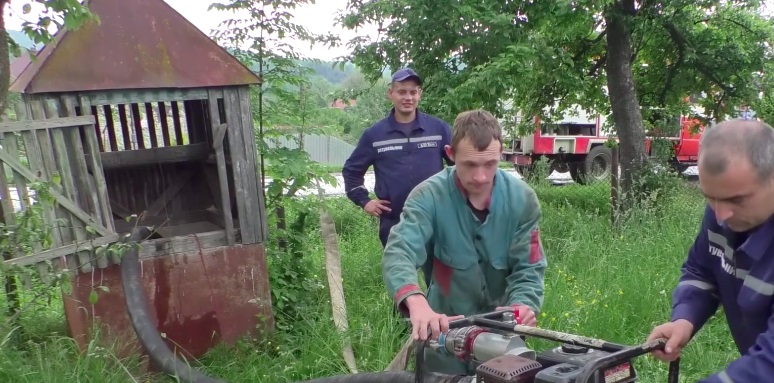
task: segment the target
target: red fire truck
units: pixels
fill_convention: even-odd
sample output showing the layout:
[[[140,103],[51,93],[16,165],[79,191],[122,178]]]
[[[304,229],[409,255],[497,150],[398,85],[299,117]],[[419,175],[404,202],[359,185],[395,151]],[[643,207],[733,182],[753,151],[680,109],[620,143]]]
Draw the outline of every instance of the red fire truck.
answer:
[[[527,177],[539,159],[545,156],[550,162],[550,173],[555,171],[561,173],[570,172],[571,177],[576,183],[583,184],[610,178],[611,162],[611,149],[604,144],[609,138],[607,133],[603,132],[604,117],[600,115],[585,115],[579,112],[577,117],[566,117],[550,124],[542,123],[538,117],[533,118],[535,129],[529,134],[511,140],[510,148],[504,148],[504,160],[513,163],[516,169],[522,176]],[[704,128],[697,120],[681,116],[678,122],[681,128],[678,133],[668,136],[661,135],[656,132],[647,132],[646,149],[648,155],[655,155],[652,144],[658,135],[659,140],[669,142],[673,151],[670,163],[674,169],[682,173],[690,167],[696,165],[699,139]],[[663,129],[667,131],[676,129]]]

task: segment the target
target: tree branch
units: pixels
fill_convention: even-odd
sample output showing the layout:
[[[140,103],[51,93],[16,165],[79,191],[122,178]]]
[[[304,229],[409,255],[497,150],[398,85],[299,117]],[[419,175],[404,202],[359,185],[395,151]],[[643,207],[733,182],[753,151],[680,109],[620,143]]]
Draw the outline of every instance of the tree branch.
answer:
[[[735,89],[725,84],[714,74],[712,70],[703,64],[702,60],[699,59],[694,62],[696,69],[726,93],[733,94]],[[672,40],[679,48],[686,49],[691,48],[691,44],[684,35],[680,32],[672,21],[665,21],[663,24]]]
[[[729,22],[738,26],[750,33],[752,34],[756,33],[751,28],[735,20],[722,17],[719,17],[719,20]]]
[[[578,61],[582,56],[586,55],[589,50],[595,45],[604,39],[608,31],[605,29],[595,38],[592,40],[588,39],[584,39],[584,45],[573,57],[573,61]]]
[[[587,75],[588,76],[592,76],[596,75],[597,71],[604,65],[605,65],[607,58],[607,52],[605,52],[605,53],[601,58],[596,61],[594,65],[589,71]]]
[[[621,4],[621,8],[626,15],[636,15],[638,11],[636,5],[635,0],[623,0],[619,3]]]
[[[678,57],[676,63],[669,68],[665,82],[661,92],[658,98],[658,105],[663,106],[666,104],[666,100],[667,94],[671,88],[674,80],[677,74],[679,68],[683,65],[685,58],[685,45],[677,44],[678,52]]]

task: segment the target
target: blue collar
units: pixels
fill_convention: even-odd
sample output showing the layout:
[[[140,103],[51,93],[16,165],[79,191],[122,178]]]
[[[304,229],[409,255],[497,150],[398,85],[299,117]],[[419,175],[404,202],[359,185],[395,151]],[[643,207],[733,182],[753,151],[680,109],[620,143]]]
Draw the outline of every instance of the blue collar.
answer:
[[[387,117],[388,125],[388,130],[396,131],[400,131],[399,124],[395,118],[395,109],[394,107],[390,109]],[[426,126],[425,118],[418,108],[417,108],[416,112],[416,116],[413,122],[413,129],[420,129],[424,130],[424,126]]]
[[[767,251],[772,241],[772,233],[774,233],[774,214],[770,218],[757,228],[753,230],[745,242],[739,248],[756,261],[760,260]]]

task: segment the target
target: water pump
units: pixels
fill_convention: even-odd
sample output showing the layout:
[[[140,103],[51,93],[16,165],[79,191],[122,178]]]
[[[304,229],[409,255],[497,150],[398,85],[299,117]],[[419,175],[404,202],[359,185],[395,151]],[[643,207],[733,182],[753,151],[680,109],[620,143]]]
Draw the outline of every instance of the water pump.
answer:
[[[422,383],[424,374],[422,362],[425,348],[448,356],[452,356],[466,363],[476,371],[474,376],[458,376],[448,382],[471,383],[630,383],[639,381],[632,359],[665,347],[666,339],[660,339],[637,346],[630,347],[587,337],[521,325],[514,320],[513,311],[498,311],[490,313],[468,317],[450,323],[450,331],[433,340],[420,343],[417,349],[416,383]],[[537,353],[526,345],[527,336],[559,342],[558,346]],[[669,365],[668,383],[677,383],[679,364],[679,359]]]

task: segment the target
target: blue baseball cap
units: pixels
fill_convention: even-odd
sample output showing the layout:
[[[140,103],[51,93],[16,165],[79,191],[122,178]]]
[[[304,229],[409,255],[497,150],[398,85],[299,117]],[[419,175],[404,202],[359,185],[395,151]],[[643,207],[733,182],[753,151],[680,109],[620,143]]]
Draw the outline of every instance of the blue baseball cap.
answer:
[[[404,68],[395,72],[392,77],[392,82],[399,82],[407,80],[413,78],[421,87],[422,83],[422,78],[413,70],[409,68]]]

